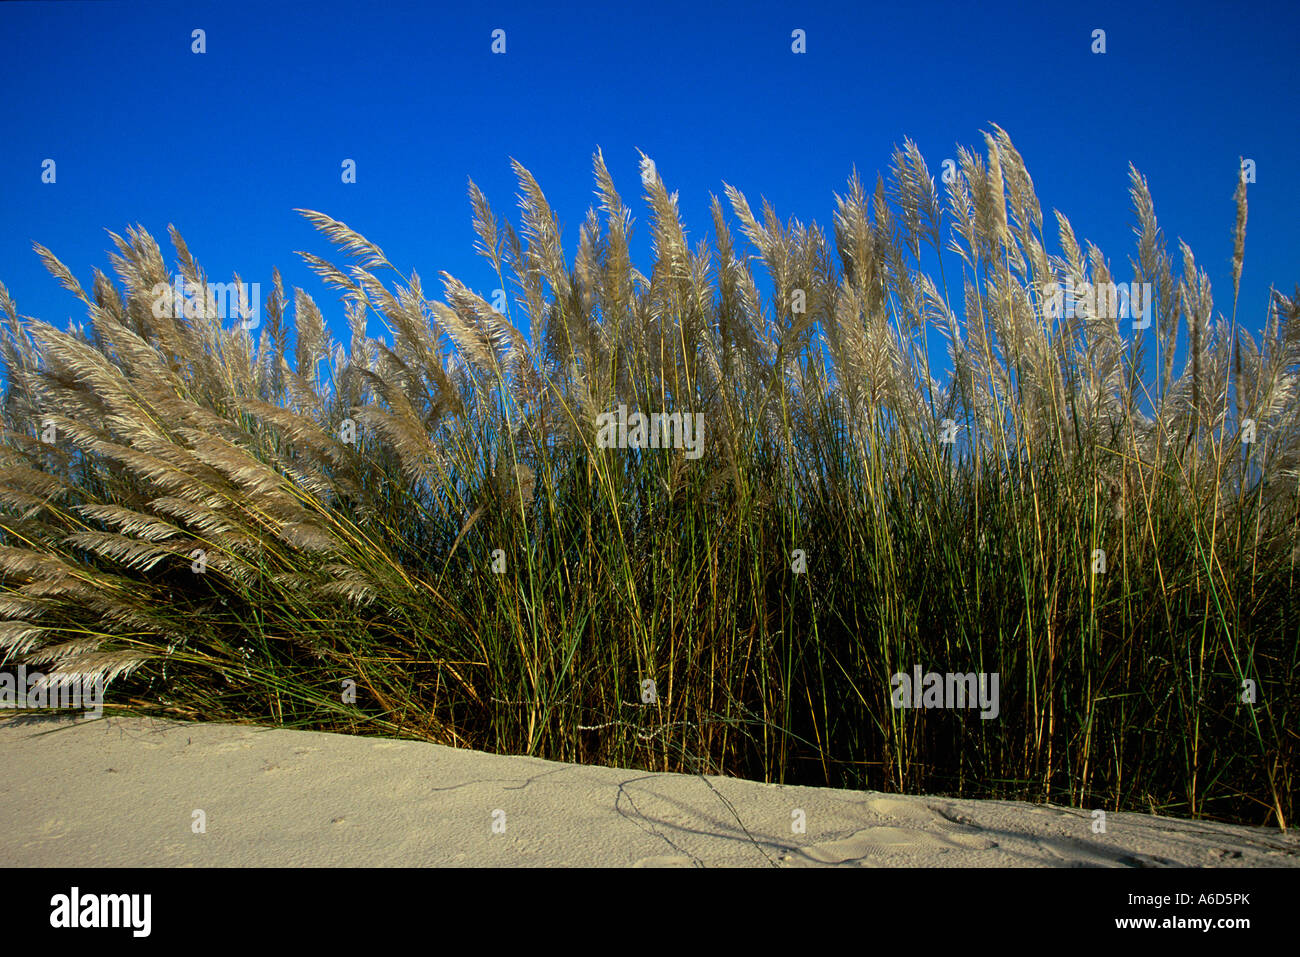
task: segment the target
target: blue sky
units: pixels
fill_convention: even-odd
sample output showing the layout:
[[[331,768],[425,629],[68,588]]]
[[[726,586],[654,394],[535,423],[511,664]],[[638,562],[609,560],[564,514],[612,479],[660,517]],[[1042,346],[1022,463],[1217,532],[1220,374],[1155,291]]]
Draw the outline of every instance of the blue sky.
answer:
[[[917,141],[935,177],[958,143],[983,149],[981,131],[998,122],[1024,155],[1047,215],[1057,207],[1110,258],[1117,280],[1129,278],[1133,241],[1126,167],[1134,162],[1147,176],[1179,272],[1176,237],[1186,239],[1211,275],[1219,311],[1230,312],[1234,175],[1241,155],[1255,160],[1239,321],[1258,333],[1271,283],[1289,292],[1300,277],[1296,224],[1300,221],[1300,84],[1293,63],[1300,16],[1295,3],[1017,4],[733,3],[576,4],[498,3],[477,5],[242,2],[176,3],[107,2],[0,3],[0,275],[22,312],[62,325],[83,310],[42,268],[31,242],[48,245],[89,288],[93,266],[111,273],[108,230],[142,223],[171,255],[165,227],[175,223],[211,279],[226,280],[235,272],[269,290],[272,267],[313,294],[342,336],[342,307],[293,252],[302,249],[342,261],[293,207],[317,209],[344,221],[381,246],[399,269],[417,269],[431,294],[443,269],[488,295],[497,282],[486,262],[474,255],[467,178],[480,184],[500,218],[518,219],[510,156],[532,169],[561,220],[570,257],[594,189],[590,158],[599,145],[636,220],[638,264],[649,272],[649,247],[636,148],[652,156],[669,190],[677,190],[691,240],[710,237],[709,194],[735,184],[755,205],[766,195],[780,216],[830,226],[833,203],[855,164],[869,187],[906,136]],[[791,53],[791,30],[806,30],[807,54]],[[345,157],[357,161],[357,183],[340,182]],[[506,54],[491,54],[491,32],[506,30]],[[194,28],[206,30],[207,53],[190,52]],[[1095,28],[1107,31],[1107,53],[1090,52]],[[41,163],[57,162],[57,183],[41,183]]]

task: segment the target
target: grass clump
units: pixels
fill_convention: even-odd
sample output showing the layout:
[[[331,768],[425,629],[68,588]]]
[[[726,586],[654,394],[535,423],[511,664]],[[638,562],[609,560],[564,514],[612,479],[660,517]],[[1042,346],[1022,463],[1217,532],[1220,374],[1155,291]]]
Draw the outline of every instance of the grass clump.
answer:
[[[1131,171],[1138,240],[1132,277],[1151,286],[1149,328],[1132,330],[1103,302],[1052,303],[1049,283],[1112,283],[1110,263],[1056,214],[1052,255],[1031,179],[1009,138],[995,127],[984,155],[961,149],[958,175],[942,197],[910,140],[870,193],[854,175],[834,211],[833,234],[753,209],[735,188],[712,202],[713,242],[689,245],[675,202],[649,164],[644,186],[655,260],[648,278],[631,262],[629,214],[598,152],[594,162],[599,205],[584,220],[572,266],[540,186],[519,164],[521,226],[499,222],[477,186],[470,189],[478,245],[515,303],[503,313],[445,272],[439,301],[344,223],[303,211],[351,262],[304,259],[340,295],[351,342],[335,344],[317,304],[300,288],[289,302],[278,272],[253,334],[205,309],[157,308],[156,286],[173,284],[156,241],[140,228],[115,236],[117,284],[97,270],[91,293],[43,246],[45,264],[85,305],[89,322],[65,331],[21,315],[1,286],[4,433],[0,469],[0,657],[65,675],[109,678],[111,706],[132,711],[401,736],[569,761],[740,775],[774,781],[1133,808],[1283,826],[1293,813],[1297,747],[1300,520],[1300,298],[1276,293],[1259,343],[1235,321],[1246,217],[1245,185],[1238,185],[1233,317],[1215,316],[1209,281],[1184,244],[1176,275],[1143,177]],[[998,673],[1000,713],[892,708],[890,677],[919,665],[926,671]],[[694,461],[677,449],[601,447],[597,418],[622,404],[630,411],[703,414],[705,453]],[[173,229],[178,271],[198,289],[209,281]],[[770,302],[759,291],[751,259],[766,269]]]

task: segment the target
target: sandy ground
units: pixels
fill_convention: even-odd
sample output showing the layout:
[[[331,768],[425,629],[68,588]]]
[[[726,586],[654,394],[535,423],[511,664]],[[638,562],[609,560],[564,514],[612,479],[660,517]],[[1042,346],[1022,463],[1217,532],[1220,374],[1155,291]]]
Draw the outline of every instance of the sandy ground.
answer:
[[[973,801],[772,785],[732,779],[560,764],[527,757],[498,756],[422,743],[311,732],[117,718],[87,721],[40,715],[0,719],[0,866],[773,866],[1300,866],[1300,836],[1274,830],[1177,820],[1136,813],[1108,813],[1105,833],[1094,833],[1089,811],[998,801]]]

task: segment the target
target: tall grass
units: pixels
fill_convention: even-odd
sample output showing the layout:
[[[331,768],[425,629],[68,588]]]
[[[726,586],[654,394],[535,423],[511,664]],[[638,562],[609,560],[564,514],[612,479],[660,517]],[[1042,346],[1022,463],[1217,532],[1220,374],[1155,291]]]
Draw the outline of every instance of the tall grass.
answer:
[[[653,261],[647,278],[629,254],[630,215],[599,153],[593,158],[599,206],[588,213],[571,266],[540,185],[518,164],[520,227],[498,220],[477,186],[470,189],[478,247],[510,293],[505,315],[446,273],[440,301],[342,222],[303,211],[345,258],[344,265],[301,254],[341,299],[352,341],[336,345],[316,304],[300,289],[290,301],[277,272],[255,336],[209,310],[155,309],[154,285],[172,283],[157,242],[140,228],[115,236],[117,285],[97,270],[89,294],[51,251],[36,247],[52,273],[85,304],[89,323],[65,331],[21,315],[2,286],[5,439],[0,474],[0,655],[63,674],[110,678],[112,705],[134,711],[387,734],[572,761],[742,775],[767,780],[1143,809],[1283,826],[1294,810],[1297,745],[1300,522],[1300,300],[1275,293],[1260,343],[1235,321],[1246,217],[1245,185],[1238,185],[1232,319],[1215,316],[1208,278],[1184,244],[1176,275],[1143,177],[1131,172],[1138,241],[1131,278],[1156,290],[1150,329],[1084,306],[1066,319],[1043,300],[1048,281],[1112,281],[1110,263],[1056,214],[1053,255],[1030,176],[1006,133],[994,127],[984,156],[962,148],[958,174],[942,197],[910,140],[869,193],[855,175],[834,208],[833,233],[754,210],[735,188],[712,202],[713,243],[689,244],[673,195],[645,165]],[[622,403],[636,410],[704,413],[705,454],[598,447],[596,416]],[[891,708],[890,675],[912,669],[1000,674],[1000,713]],[[177,270],[198,286],[209,281],[174,230]],[[765,304],[750,265],[765,268],[774,294]]]

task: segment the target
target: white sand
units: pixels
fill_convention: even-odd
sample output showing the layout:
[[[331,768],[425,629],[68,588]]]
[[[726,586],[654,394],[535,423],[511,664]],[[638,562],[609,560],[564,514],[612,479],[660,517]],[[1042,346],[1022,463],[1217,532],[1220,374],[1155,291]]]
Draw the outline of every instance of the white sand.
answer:
[[[1108,813],[1105,833],[1094,833],[1089,811],[1014,802],[958,800],[762,784],[743,780],[581,766],[447,748],[431,744],[310,732],[116,718],[85,722],[42,715],[0,719],[0,866],[333,866],[337,865],[818,866],[1299,866],[1300,836],[1268,829],[1185,821],[1133,813]],[[205,812],[207,833],[193,833],[194,810]],[[794,833],[795,810],[803,810],[806,832]]]

